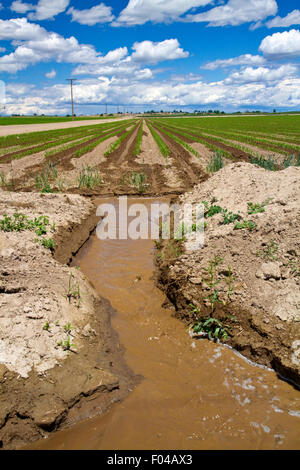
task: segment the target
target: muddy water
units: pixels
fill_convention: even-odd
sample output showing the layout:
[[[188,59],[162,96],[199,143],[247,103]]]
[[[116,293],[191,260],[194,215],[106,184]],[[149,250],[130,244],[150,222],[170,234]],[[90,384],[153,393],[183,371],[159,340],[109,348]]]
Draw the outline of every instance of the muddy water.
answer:
[[[90,279],[101,296],[108,298],[119,314],[113,319],[113,328],[118,331],[121,343],[125,346],[127,363],[138,374],[144,375],[144,379],[124,402],[114,405],[107,414],[81,423],[68,430],[57,433],[49,439],[35,445],[39,449],[247,449],[300,449],[300,393],[290,385],[278,379],[273,371],[253,366],[226,347],[203,340],[195,341],[189,337],[183,324],[171,316],[172,310],[161,307],[165,297],[151,279],[153,272],[153,241],[140,240],[136,241],[100,241],[94,235],[79,254],[76,261],[86,276]],[[145,199],[144,203],[150,206],[151,199]]]

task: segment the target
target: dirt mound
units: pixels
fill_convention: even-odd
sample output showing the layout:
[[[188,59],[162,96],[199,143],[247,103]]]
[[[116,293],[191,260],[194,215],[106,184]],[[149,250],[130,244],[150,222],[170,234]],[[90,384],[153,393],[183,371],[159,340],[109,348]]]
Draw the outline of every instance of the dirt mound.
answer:
[[[235,163],[225,167],[204,183],[179,198],[182,203],[200,204],[204,200],[206,216],[205,242],[203,248],[196,251],[187,251],[190,245],[186,244],[186,252],[178,258],[166,263],[161,262],[162,269],[160,279],[168,296],[176,306],[177,316],[191,323],[195,323],[199,318],[210,315],[222,321],[230,333],[228,342],[247,356],[253,358],[260,363],[274,368],[282,375],[300,385],[300,241],[299,237],[300,217],[300,168],[291,167],[281,172],[271,172],[247,163]],[[208,285],[207,279],[210,275],[206,269],[213,265],[213,287]],[[213,293],[216,297],[212,303]]]
[[[105,410],[110,403],[127,393],[127,383],[131,382],[130,374],[124,364],[118,342],[110,326],[111,307],[107,302],[97,297],[93,288],[76,268],[71,268],[58,262],[68,262],[87,239],[96,222],[94,204],[78,195],[6,193],[0,190],[0,229],[6,215],[5,229],[17,224],[21,231],[0,231],[0,447],[14,448],[36,439],[47,436],[48,432],[75,421],[100,409]],[[44,216],[49,217],[49,223],[43,218],[45,234],[38,233],[43,227],[35,225],[33,229],[21,230],[21,226]],[[43,246],[42,239],[55,241],[54,258],[49,247]],[[94,400],[85,410],[85,399],[92,395]]]

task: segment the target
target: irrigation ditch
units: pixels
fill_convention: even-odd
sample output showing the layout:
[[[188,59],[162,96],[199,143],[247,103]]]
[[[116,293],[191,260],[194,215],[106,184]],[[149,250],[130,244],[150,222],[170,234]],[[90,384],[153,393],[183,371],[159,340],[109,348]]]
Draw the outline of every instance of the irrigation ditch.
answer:
[[[14,351],[10,358],[0,349],[0,359],[5,358],[6,366],[0,366],[0,444],[3,448],[65,449],[290,449],[299,447],[300,398],[299,393],[298,301],[299,275],[297,269],[299,215],[297,211],[299,168],[290,168],[273,174],[248,163],[251,155],[220,143],[219,146],[238,159],[210,177],[194,154],[164,133],[163,126],[152,125],[169,150],[167,157],[158,154],[148,127],[144,123],[141,155],[135,155],[141,122],[115,135],[122,140],[115,149],[111,140],[109,158],[97,155],[96,171],[101,170],[101,186],[81,188],[71,182],[65,192],[54,194],[56,180],[51,180],[51,193],[35,193],[34,176],[45,167],[39,163],[14,181],[16,191],[1,190],[0,211],[11,217],[20,210],[27,218],[47,213],[52,225],[46,228],[47,236],[53,237],[53,247],[46,251],[39,234],[36,240],[34,233],[0,233],[1,268],[0,273],[1,312],[0,323],[7,336],[7,351]],[[118,212],[118,196],[128,196],[128,205],[142,203],[149,209],[154,202],[184,201],[193,203],[205,200],[214,215],[207,217],[207,242],[201,253],[189,253],[184,244],[149,240],[99,240],[94,230],[100,218],[95,216],[97,205],[104,203],[112,204]],[[193,328],[201,316],[208,318],[210,314],[230,333],[225,345],[194,333]],[[205,284],[205,271],[216,256],[223,260],[217,266],[217,300],[211,313],[208,300],[211,293]],[[86,142],[55,155],[53,162],[62,173],[75,172],[72,151],[84,148]],[[224,287],[233,268],[234,288],[229,297]],[[172,130],[174,134],[188,144],[193,144],[193,138]],[[223,223],[224,209],[235,216],[234,222]],[[249,202],[262,210],[249,213]],[[20,312],[18,322],[11,328],[11,320]],[[281,305],[273,304],[276,291]],[[30,353],[33,343],[37,349],[37,356]],[[28,336],[24,344],[22,327]]]

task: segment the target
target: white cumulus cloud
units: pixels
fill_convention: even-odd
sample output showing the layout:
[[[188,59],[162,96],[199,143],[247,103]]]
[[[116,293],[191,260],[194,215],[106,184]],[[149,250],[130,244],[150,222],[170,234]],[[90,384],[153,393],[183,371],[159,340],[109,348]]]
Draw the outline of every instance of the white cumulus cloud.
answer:
[[[25,3],[19,0],[16,0],[12,2],[10,9],[15,12],[18,13],[23,14],[31,10],[35,10],[35,6],[31,4],[27,3]]]
[[[267,67],[257,67],[259,68],[248,67],[238,72],[233,72],[225,81],[225,83],[242,83],[265,82],[269,82],[281,80],[290,77],[296,76],[298,71],[298,67],[288,64],[275,68],[271,69]]]
[[[187,12],[192,8],[204,6],[214,2],[212,0],[129,0],[127,7],[121,12],[117,20],[112,24],[115,26],[122,26],[141,25],[149,21],[156,23],[160,23],[174,21],[178,20],[180,16]]]
[[[30,65],[51,60],[59,62],[76,63],[93,63],[100,55],[93,46],[85,44],[80,44],[77,39],[73,36],[66,38],[56,33],[47,31],[46,29],[35,23],[29,23],[26,18],[16,18],[18,19],[0,20],[0,40],[10,40],[16,48],[14,52],[0,57],[0,72],[14,73],[20,70],[24,70]]]
[[[0,20],[0,40],[30,40],[39,39],[47,34],[46,30],[39,25],[34,23],[29,23],[26,18],[14,18],[16,19],[4,20]]]
[[[272,35],[265,37],[261,43],[259,49],[267,58],[274,59],[278,59],[291,58],[295,57],[300,56],[300,31],[294,29],[289,31],[285,31],[281,33],[275,33]]]
[[[266,23],[266,27],[270,28],[277,27],[275,28],[284,27],[288,27],[292,25],[296,25],[300,24],[300,10],[295,9],[291,12],[285,17],[276,16],[276,17]]]
[[[274,16],[277,12],[278,8],[276,0],[230,0],[224,5],[217,6],[203,13],[186,15],[185,19],[186,21],[195,22],[209,22],[209,26],[222,26],[229,25],[234,26],[250,22],[258,22],[270,16]]]
[[[53,19],[57,15],[65,11],[68,6],[69,6],[70,0],[39,0],[38,4],[35,7],[35,12],[28,15],[29,19],[34,20],[46,20]]]
[[[189,53],[185,51],[181,48],[179,43],[177,39],[170,39],[160,42],[145,41],[138,43],[139,42],[134,43],[133,47],[134,53],[132,54],[132,58],[134,61],[146,63],[150,64],[154,64],[161,61],[179,59],[188,57]]]
[[[53,68],[51,71],[45,74],[46,78],[51,79],[55,78],[56,76],[56,72]]]
[[[89,9],[82,10],[78,10],[72,7],[66,13],[72,16],[72,21],[75,21],[81,24],[88,25],[92,26],[93,25],[101,23],[108,23],[112,21],[115,17],[112,13],[112,7],[108,6],[107,7],[104,3],[100,3],[100,4],[93,7]]]
[[[264,65],[265,61],[264,57],[259,55],[244,54],[237,57],[226,59],[219,59],[205,64],[200,68],[208,70],[215,70],[219,68],[223,68],[244,65]]]

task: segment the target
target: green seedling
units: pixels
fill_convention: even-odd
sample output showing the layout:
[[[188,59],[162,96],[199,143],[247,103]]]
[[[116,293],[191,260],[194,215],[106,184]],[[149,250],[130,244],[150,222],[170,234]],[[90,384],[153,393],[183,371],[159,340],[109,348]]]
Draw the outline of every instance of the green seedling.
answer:
[[[75,344],[71,343],[70,336],[69,337],[68,335],[67,340],[62,340],[57,343],[58,348],[59,347],[61,347],[66,351],[68,351],[72,349],[72,348],[76,348]]]
[[[209,206],[211,207],[206,206],[207,208],[204,212],[204,216],[207,217],[211,217],[215,215],[215,214],[222,213],[223,211],[222,207],[214,205]]]
[[[68,322],[68,323],[64,325],[64,329],[65,333],[70,334],[72,330],[72,327],[70,322]]]
[[[253,215],[251,214],[256,214],[260,213],[265,212],[264,204],[255,204],[251,202],[248,202],[248,214]]]
[[[227,271],[225,279],[227,286],[227,295],[228,301],[231,301],[231,297],[234,292],[234,284],[235,278],[232,272],[231,266],[229,264],[227,270]]]
[[[0,185],[1,187],[5,187],[7,183],[6,182],[6,177],[3,172],[0,172]]]
[[[234,227],[235,230],[242,229],[248,229],[249,231],[253,231],[257,226],[254,222],[245,220],[244,221],[240,223],[236,223]]]
[[[226,209],[224,209],[222,213],[223,215],[223,224],[226,225],[235,222],[236,220],[240,220],[241,218],[240,214],[235,214],[231,212],[230,212]]]
[[[77,300],[77,305],[79,308],[81,301],[80,285],[78,283],[76,287],[73,286],[73,281],[74,275],[70,272],[69,278],[68,289],[67,297],[70,303],[73,298],[76,302]]]
[[[296,276],[300,276],[300,265],[299,261],[293,259],[292,261],[291,259],[287,265],[290,269],[292,274]]]
[[[211,317],[209,318],[204,318],[199,320],[193,327],[193,332],[196,334],[203,334],[207,335],[209,340],[213,340],[214,341],[218,340],[227,341],[229,335],[231,335],[230,328],[223,325],[222,322],[215,318]]]
[[[131,176],[129,179],[129,184],[134,188],[140,193],[146,192],[145,191],[149,185],[147,183],[147,177],[143,172],[139,173],[133,171]]]
[[[206,297],[210,302],[211,313],[213,313],[215,308],[215,303],[223,303],[219,298],[219,292],[216,288],[221,281],[221,279],[219,279],[217,267],[222,263],[223,259],[217,256],[215,256],[213,260],[210,260],[208,268],[203,268],[206,273],[206,277],[202,276],[202,283],[208,287],[210,291],[209,295]]]
[[[271,171],[275,171],[276,170],[274,161],[270,156],[267,160],[263,157],[253,157],[249,159],[252,164],[255,164],[267,170]]]
[[[48,331],[50,330],[50,325],[48,321],[47,321],[43,327],[43,330]]]
[[[66,340],[63,342],[63,346],[64,350],[70,350],[75,347],[75,344],[71,343],[70,336],[68,336],[67,340]]]
[[[297,155],[291,155],[285,159],[283,163],[283,167],[286,168],[290,167],[291,166],[300,166],[300,155],[296,156]]]
[[[279,246],[275,244],[275,241],[273,240],[261,250],[257,252],[257,255],[267,259],[277,260],[277,257],[274,255],[277,253]]]
[[[85,188],[94,190],[93,189],[96,187],[100,186],[103,182],[99,171],[90,167],[91,166],[86,166],[80,173],[80,174],[78,178],[78,188],[80,189]]]
[[[41,242],[42,246],[52,251],[53,249],[54,251],[55,246],[56,246],[52,238],[48,239],[47,239],[43,237],[41,240]]]

